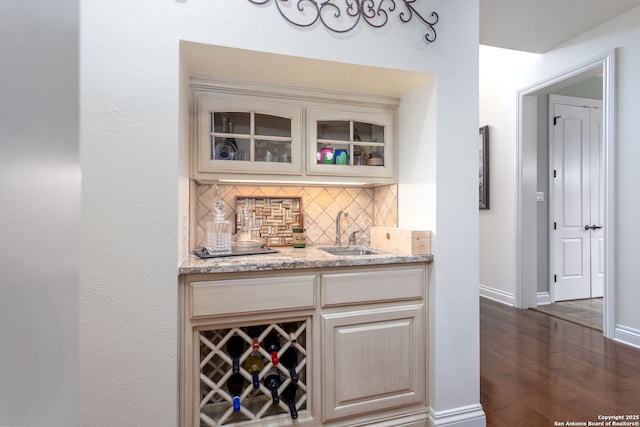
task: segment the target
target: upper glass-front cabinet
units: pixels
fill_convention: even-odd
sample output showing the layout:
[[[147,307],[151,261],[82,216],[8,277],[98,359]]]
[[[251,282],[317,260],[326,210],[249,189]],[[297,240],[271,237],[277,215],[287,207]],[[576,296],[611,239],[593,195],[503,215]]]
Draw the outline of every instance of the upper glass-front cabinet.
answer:
[[[232,100],[217,96],[206,95],[198,97],[198,135],[195,143],[197,154],[195,161],[194,179],[221,179],[230,173],[237,174],[298,174],[302,172],[301,150],[302,130],[302,108],[297,106],[259,101],[250,97],[236,96]]]
[[[308,171],[310,175],[352,176],[365,177],[385,177],[392,178],[395,174],[395,140],[394,111],[385,109],[376,109],[370,112],[313,108],[308,111],[307,127],[308,141],[308,152],[307,157]]]
[[[318,89],[233,81],[220,80],[198,82],[204,87],[191,89],[192,109],[195,121],[192,142],[191,177],[202,183],[210,183],[222,180],[261,183],[266,181],[296,184],[376,185],[396,183],[396,114],[399,100],[393,98],[336,92]]]

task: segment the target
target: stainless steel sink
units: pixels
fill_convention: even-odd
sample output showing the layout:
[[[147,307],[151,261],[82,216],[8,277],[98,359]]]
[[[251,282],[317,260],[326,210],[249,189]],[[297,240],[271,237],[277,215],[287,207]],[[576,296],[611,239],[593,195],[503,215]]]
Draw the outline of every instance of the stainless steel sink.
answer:
[[[355,256],[370,255],[379,254],[380,252],[370,248],[362,247],[348,247],[350,246],[343,247],[339,247],[335,246],[333,247],[320,247],[319,249],[333,255],[338,256]]]

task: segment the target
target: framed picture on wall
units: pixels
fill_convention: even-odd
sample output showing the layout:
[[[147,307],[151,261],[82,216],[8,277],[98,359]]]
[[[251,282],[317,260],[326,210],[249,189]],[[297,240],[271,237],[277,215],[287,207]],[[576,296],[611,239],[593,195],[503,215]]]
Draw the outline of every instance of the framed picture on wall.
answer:
[[[479,209],[489,209],[489,125],[480,128],[479,131]]]

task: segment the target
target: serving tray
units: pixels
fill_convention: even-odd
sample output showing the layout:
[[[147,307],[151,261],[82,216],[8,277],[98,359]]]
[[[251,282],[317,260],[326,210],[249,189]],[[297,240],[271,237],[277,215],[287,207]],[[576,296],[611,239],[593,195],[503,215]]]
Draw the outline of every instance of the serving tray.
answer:
[[[270,254],[277,253],[280,251],[272,249],[265,245],[264,246],[253,248],[239,249],[241,248],[232,248],[232,252],[229,254],[209,254],[205,248],[199,248],[193,251],[194,254],[203,259],[228,257],[237,256],[251,255]]]

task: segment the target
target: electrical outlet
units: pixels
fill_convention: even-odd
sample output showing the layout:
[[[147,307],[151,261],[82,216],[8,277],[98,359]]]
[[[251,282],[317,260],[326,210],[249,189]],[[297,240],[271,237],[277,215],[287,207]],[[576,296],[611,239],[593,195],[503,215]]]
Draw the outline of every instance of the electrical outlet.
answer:
[[[536,196],[536,200],[539,202],[543,202],[545,200],[544,193],[545,192],[537,192]]]

